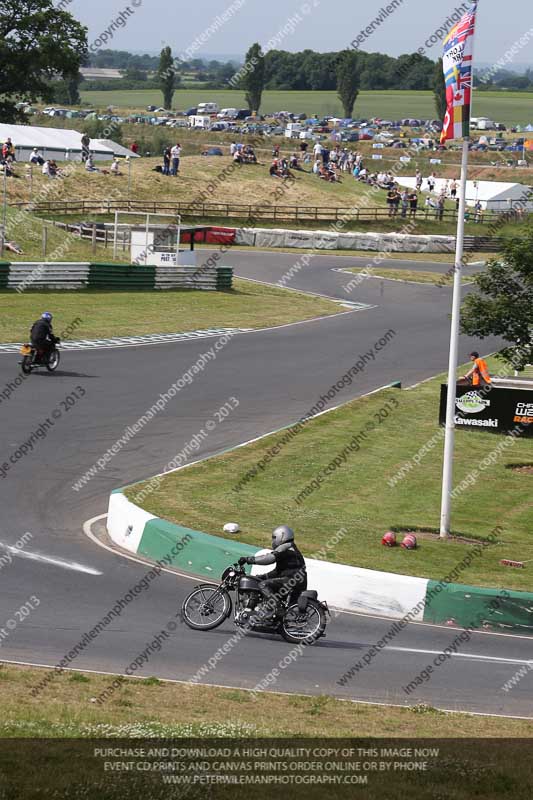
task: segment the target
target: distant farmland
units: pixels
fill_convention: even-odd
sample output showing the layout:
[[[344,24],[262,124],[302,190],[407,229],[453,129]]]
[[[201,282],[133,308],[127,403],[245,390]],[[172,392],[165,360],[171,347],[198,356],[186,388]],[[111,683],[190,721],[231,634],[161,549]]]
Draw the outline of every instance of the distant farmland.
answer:
[[[396,119],[408,117],[415,118],[435,118],[435,110],[432,92],[384,91],[380,92],[361,92],[356,102],[353,116],[361,118],[379,117]],[[522,125],[533,122],[533,93],[501,92],[474,92],[473,116],[486,116],[508,125],[515,123]],[[342,115],[342,108],[334,91],[299,92],[295,91],[267,91],[263,93],[262,113],[266,113],[284,110],[311,115]],[[162,94],[156,90],[133,90],[129,91],[101,91],[81,92],[82,101],[103,109],[110,105],[120,108],[145,109],[147,105],[162,105]],[[245,107],[244,95],[241,91],[227,90],[212,91],[199,88],[175,91],[173,109],[185,110],[203,101],[215,101],[222,107]]]

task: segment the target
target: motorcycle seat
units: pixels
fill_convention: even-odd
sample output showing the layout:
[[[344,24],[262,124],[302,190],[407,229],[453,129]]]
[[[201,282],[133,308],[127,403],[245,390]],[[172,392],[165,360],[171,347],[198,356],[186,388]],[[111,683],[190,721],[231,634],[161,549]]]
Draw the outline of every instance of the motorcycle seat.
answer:
[[[318,595],[317,591],[313,590],[306,590],[301,592],[299,596],[297,604],[299,612],[303,613],[306,611],[309,600],[318,600]]]

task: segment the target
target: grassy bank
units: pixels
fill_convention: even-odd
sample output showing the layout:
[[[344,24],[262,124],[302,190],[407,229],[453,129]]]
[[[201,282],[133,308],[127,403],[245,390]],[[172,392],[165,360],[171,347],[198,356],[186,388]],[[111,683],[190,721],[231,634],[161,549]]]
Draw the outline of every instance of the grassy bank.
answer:
[[[26,337],[29,324],[40,314],[45,306],[53,311],[55,331],[59,332],[75,319],[81,320],[71,337],[76,339],[178,332],[218,327],[242,327],[257,328],[287,323],[337,313],[343,310],[339,305],[323,299],[236,279],[232,292],[212,292],[188,290],[150,291],[112,291],[84,290],[72,292],[51,291],[1,292],[2,312],[0,319],[0,342],[20,341]]]
[[[430,797],[470,800],[474,795],[489,800],[529,800],[532,781],[525,753],[533,725],[527,720],[483,717],[442,712],[423,705],[405,708],[357,704],[324,696],[260,694],[255,697],[241,690],[164,683],[154,678],[127,680],[102,707],[94,702],[113,680],[111,676],[78,673],[55,676],[53,687],[33,700],[30,689],[42,678],[44,671],[0,665],[0,697],[3,712],[0,730],[3,757],[0,794],[3,799],[41,800],[46,794],[60,800],[82,797],[116,800],[138,795],[152,800],[222,798],[245,800],[250,796],[249,785],[167,787],[160,770],[167,766],[179,770],[182,765],[192,778],[205,776],[207,763],[189,749],[194,747],[219,748],[212,753],[222,755],[225,746],[238,762],[216,758],[210,773],[221,777],[243,774],[260,779],[263,774],[275,775],[274,752],[268,750],[269,758],[260,758],[261,750],[251,758],[249,748],[276,747],[280,763],[290,761],[300,774],[318,776],[281,794],[278,781],[262,787],[257,795],[265,800],[288,796],[310,800],[345,800],[354,796],[353,781],[340,779],[325,790],[316,770],[327,770],[324,746],[339,749],[327,758],[365,775],[362,764],[371,753],[354,750],[341,753],[341,747],[385,747],[369,760],[403,764],[414,759],[425,762],[424,772],[373,772],[365,780],[364,797],[370,800],[403,800],[407,791],[411,800],[426,800]],[[294,758],[304,752],[291,747],[308,747],[314,764]],[[480,749],[477,743],[481,736],[488,740]],[[108,765],[120,774],[109,774]]]
[[[149,512],[192,528],[219,535],[228,519],[240,522],[239,540],[262,547],[269,546],[274,511],[278,522],[287,522],[296,529],[300,546],[308,557],[318,552],[342,526],[349,532],[324,556],[330,560],[363,567],[439,579],[455,567],[473,545],[457,541],[443,543],[437,539],[422,539],[416,552],[381,547],[381,535],[392,526],[434,528],[439,523],[442,459],[442,431],[437,424],[440,381],[440,377],[409,391],[387,390],[355,401],[307,423],[262,470],[256,466],[270,448],[278,444],[283,434],[274,434],[248,446],[169,475],[143,503]],[[532,590],[528,569],[512,570],[498,565],[501,558],[533,560],[531,475],[521,474],[507,468],[507,463],[531,463],[531,440],[523,439],[506,448],[469,488],[458,495],[453,504],[454,531],[483,539],[499,525],[498,544],[486,548],[461,575],[463,583]],[[481,432],[457,430],[456,435],[454,484],[458,485],[503,439]],[[354,437],[359,435],[359,449],[350,453],[339,468],[327,474],[323,471]],[[398,472],[428,441],[434,443],[417,466]],[[318,489],[302,497],[302,493],[320,474],[323,480]],[[502,366],[491,360],[493,372]],[[133,497],[140,485],[127,491]],[[325,385],[317,397],[330,388]],[[484,509],[481,515],[472,509]]]
[[[54,678],[53,685],[37,698],[32,698],[29,690],[43,678],[43,670],[0,664],[0,699],[3,711],[0,726],[0,738],[24,737],[175,736],[297,736],[456,737],[533,737],[533,723],[529,721],[451,714],[421,707],[403,708],[357,704],[323,696],[309,697],[268,693],[252,695],[244,691],[194,685],[169,683],[150,678],[144,680],[128,679],[102,706],[95,704],[94,699],[107,688],[112,680],[111,676],[67,672]]]

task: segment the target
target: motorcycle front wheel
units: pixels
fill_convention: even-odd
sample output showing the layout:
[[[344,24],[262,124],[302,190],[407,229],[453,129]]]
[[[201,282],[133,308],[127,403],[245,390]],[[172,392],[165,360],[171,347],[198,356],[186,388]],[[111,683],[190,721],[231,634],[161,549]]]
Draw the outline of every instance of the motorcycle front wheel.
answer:
[[[319,602],[309,599],[305,612],[300,612],[297,603],[290,605],[287,609],[282,620],[280,628],[280,633],[287,642],[296,643],[312,644],[324,634],[327,622],[325,610]]]
[[[59,364],[60,360],[59,350],[55,349],[50,352],[46,365],[47,370],[52,372],[56,370]]]
[[[27,375],[31,373],[31,356],[23,356],[21,364],[21,369],[23,373]]]
[[[231,598],[226,590],[214,584],[204,584],[196,587],[185,599],[182,606],[182,617],[187,626],[195,630],[210,630],[216,628],[230,615],[232,607]]]

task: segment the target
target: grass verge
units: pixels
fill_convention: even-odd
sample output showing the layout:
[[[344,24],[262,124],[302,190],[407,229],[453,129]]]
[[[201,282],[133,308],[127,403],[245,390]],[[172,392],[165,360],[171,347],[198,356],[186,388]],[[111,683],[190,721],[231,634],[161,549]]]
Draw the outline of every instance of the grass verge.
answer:
[[[101,291],[97,290],[25,292],[21,294],[11,291],[0,292],[2,315],[0,319],[0,342],[20,341],[26,338],[29,326],[47,306],[54,314],[56,332],[63,330],[75,319],[80,319],[72,338],[78,339],[176,332],[218,327],[243,327],[258,328],[277,325],[339,313],[343,310],[339,304],[320,298],[236,279],[233,291],[211,292],[190,290],[146,291]]]
[[[262,547],[268,546],[274,521],[288,523],[296,529],[298,542],[308,557],[321,550],[341,527],[348,531],[322,558],[357,566],[441,580],[466,554],[473,544],[424,539],[415,552],[381,547],[380,539],[391,526],[433,528],[439,524],[442,461],[442,430],[438,424],[440,376],[407,392],[391,389],[353,401],[304,425],[261,470],[257,465],[271,447],[279,445],[284,433],[274,434],[252,444],[169,475],[144,502],[144,507],[154,514],[192,528],[221,536],[224,522],[238,521],[242,529],[238,539]],[[492,465],[481,469],[480,477],[453,501],[453,525],[456,532],[482,539],[499,525],[498,544],[486,548],[461,575],[463,583],[531,590],[529,570],[511,570],[499,565],[499,559],[533,560],[533,505],[530,476],[506,468],[507,462],[530,462],[531,440],[515,440],[511,447],[498,451]],[[457,487],[503,440],[486,432],[456,430],[454,483]],[[349,453],[340,467],[326,475],[324,471],[356,435],[360,447]],[[401,467],[429,442],[427,454],[402,477]],[[302,499],[301,493],[320,474],[324,478],[318,489]],[[502,365],[494,359],[488,359],[494,373]],[[132,497],[144,485],[140,483],[126,492]]]
[[[275,737],[302,736],[453,737],[486,736],[533,737],[533,721],[452,714],[421,706],[406,708],[358,704],[329,697],[261,693],[254,696],[245,691],[187,684],[166,683],[153,678],[127,679],[102,706],[93,702],[113,681],[112,676],[67,672],[56,676],[48,689],[37,698],[32,698],[29,690],[43,678],[43,670],[0,664],[0,697],[2,704],[1,738],[78,737],[183,736],[271,736]]]

